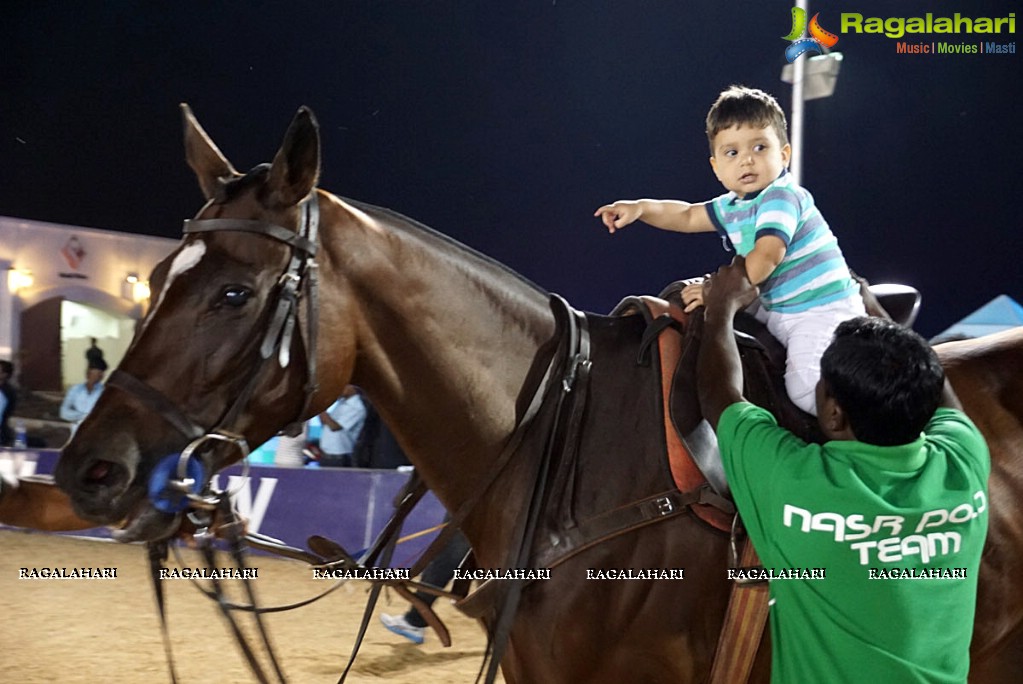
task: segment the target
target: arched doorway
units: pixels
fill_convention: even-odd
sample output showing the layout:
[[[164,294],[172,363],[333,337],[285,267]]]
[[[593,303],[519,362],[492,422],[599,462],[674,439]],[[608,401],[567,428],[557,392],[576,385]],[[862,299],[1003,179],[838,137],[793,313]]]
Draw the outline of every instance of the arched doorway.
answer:
[[[125,300],[94,289],[81,287],[67,287],[40,293],[23,309],[20,318],[19,362],[21,386],[28,390],[51,392],[64,392],[67,387],[83,380],[86,368],[85,352],[94,337],[111,369],[117,365],[130,344],[140,312],[140,307]]]

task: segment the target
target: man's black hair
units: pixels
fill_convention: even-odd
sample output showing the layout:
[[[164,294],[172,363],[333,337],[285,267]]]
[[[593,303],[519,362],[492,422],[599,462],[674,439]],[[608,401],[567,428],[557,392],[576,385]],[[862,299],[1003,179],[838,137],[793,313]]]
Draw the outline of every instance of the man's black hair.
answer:
[[[941,401],[945,376],[937,357],[926,341],[915,332],[886,319],[860,317],[844,322],[837,327],[830,345],[821,359],[821,375],[831,395],[842,408],[857,439],[866,443],[883,446],[906,444],[917,439]]]

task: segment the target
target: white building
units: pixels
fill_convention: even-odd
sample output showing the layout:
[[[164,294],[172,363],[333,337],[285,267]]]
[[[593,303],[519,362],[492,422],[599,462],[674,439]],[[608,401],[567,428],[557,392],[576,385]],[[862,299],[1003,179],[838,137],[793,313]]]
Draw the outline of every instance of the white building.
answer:
[[[30,390],[61,391],[82,380],[85,370],[85,351],[95,337],[111,369],[117,365],[129,344],[136,324],[149,300],[148,279],[152,268],[178,245],[177,240],[41,222],[0,216],[0,359],[13,359],[20,386]]]

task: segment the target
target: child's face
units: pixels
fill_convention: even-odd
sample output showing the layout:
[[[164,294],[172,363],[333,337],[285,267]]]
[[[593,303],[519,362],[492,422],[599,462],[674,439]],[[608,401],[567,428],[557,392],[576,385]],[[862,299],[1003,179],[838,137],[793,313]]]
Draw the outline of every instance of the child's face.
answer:
[[[726,188],[741,197],[758,192],[775,180],[788,165],[791,149],[788,144],[782,145],[774,128],[770,124],[766,127],[734,126],[721,131],[714,137],[713,152],[710,162],[717,178]]]

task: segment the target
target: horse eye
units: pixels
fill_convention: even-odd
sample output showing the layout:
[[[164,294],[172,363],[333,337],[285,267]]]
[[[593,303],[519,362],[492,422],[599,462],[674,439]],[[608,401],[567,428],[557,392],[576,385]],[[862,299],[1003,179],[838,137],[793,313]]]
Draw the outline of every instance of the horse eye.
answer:
[[[252,295],[252,291],[246,287],[238,286],[229,286],[223,290],[220,299],[219,304],[235,308],[241,307],[248,302]]]

